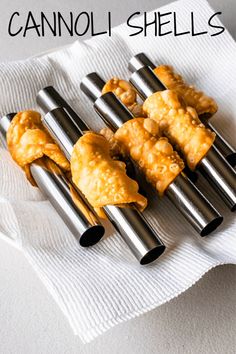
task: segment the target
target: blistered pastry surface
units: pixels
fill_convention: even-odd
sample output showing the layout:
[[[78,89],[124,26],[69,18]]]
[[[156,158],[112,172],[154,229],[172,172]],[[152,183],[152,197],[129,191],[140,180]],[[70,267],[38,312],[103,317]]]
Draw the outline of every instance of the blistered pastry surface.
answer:
[[[174,90],[184,101],[187,106],[191,106],[197,111],[198,115],[206,114],[210,117],[212,115],[216,112],[218,108],[216,103],[214,99],[208,96],[201,91],[197,90],[194,86],[186,84],[181,75],[177,74],[171,66],[166,65],[162,65],[155,68],[154,71],[157,76],[166,87],[168,89]]]
[[[113,160],[110,154],[108,141],[102,135],[91,132],[87,132],[84,136],[81,137],[75,145],[72,153],[71,164],[72,177],[75,184],[82,192],[93,207],[98,211],[98,208],[108,205],[126,205],[134,202],[141,211],[147,206],[147,199],[138,193],[138,186],[137,182],[133,180],[126,175],[126,168],[123,162]]]
[[[185,107],[180,101],[175,91],[170,90],[166,90],[155,93],[146,99],[144,103],[143,108],[147,115],[158,123],[163,135],[168,137],[171,143],[182,152],[189,167],[194,170],[202,158],[206,155],[213,143],[215,138],[215,134],[201,123],[195,109],[191,107]]]
[[[102,91],[102,95],[108,92],[113,92],[121,101],[131,112],[135,117],[140,117],[144,116],[144,111],[143,113],[142,105],[137,102],[137,94],[133,87],[132,86],[128,81],[115,77],[107,81],[107,82],[104,86]]]
[[[115,138],[115,134],[109,127],[105,127],[100,130],[100,134],[104,136],[108,142],[109,144],[110,153],[111,157],[113,157],[124,156],[125,154],[121,144]]]
[[[18,165],[24,169],[27,177],[32,182],[30,176],[29,165],[34,161],[46,155],[51,159],[59,166],[66,171],[70,169],[70,165],[58,146],[54,142],[41,123],[41,117],[39,113],[34,111],[25,111],[23,112],[19,112],[13,119],[7,132],[7,145],[12,157]]]
[[[173,181],[184,168],[184,164],[178,154],[174,151],[172,146],[165,137],[159,137],[159,126],[155,121],[149,118],[135,118],[123,124],[121,128],[119,128],[115,134],[115,138],[121,143],[126,151],[137,164],[144,173],[148,181],[156,188],[160,195],[164,193],[169,184]]]

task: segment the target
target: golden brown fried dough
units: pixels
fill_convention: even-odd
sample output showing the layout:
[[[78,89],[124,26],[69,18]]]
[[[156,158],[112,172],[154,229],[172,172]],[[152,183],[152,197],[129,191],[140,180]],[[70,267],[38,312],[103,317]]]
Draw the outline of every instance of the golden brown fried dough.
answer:
[[[45,155],[55,162],[61,168],[66,171],[70,170],[70,165],[58,146],[54,142],[43,126],[41,121],[41,117],[39,113],[34,111],[26,111],[20,112],[13,118],[7,133],[7,140],[8,148],[14,161],[21,167],[22,167],[31,183],[33,182],[30,174],[29,165],[34,161],[41,158]]]
[[[81,190],[89,202],[96,210],[101,217],[100,208],[107,205],[113,205],[126,206],[131,203],[135,203],[140,210],[144,210],[147,204],[147,199],[138,193],[138,186],[137,182],[133,180],[126,175],[126,168],[123,162],[113,160],[110,155],[108,141],[102,135],[92,132],[88,132],[83,136],[81,137],[75,145],[72,153],[71,162],[71,168],[73,181],[77,187]]]
[[[110,155],[115,158],[119,156],[123,156],[125,155],[121,145],[115,138],[115,134],[114,133],[110,128],[106,127],[105,127],[101,129],[100,134],[104,136],[108,142],[109,143]]]
[[[158,123],[163,134],[167,136],[173,145],[182,152],[190,169],[194,170],[203,157],[206,155],[213,143],[215,138],[215,134],[204,126],[199,119],[196,110],[191,107],[186,107],[182,105],[175,91],[170,90],[166,90],[155,93],[146,99],[144,103],[143,108],[147,115]]]
[[[179,156],[173,149],[167,138],[161,137],[158,136],[159,130],[158,125],[154,120],[147,118],[135,118],[124,123],[122,127],[117,130],[115,137],[123,146],[126,151],[139,166],[145,175],[148,181],[156,188],[160,195],[164,193],[169,184],[180,174],[184,167],[184,163]]]
[[[142,107],[143,106],[138,103],[137,102],[137,95],[135,90],[129,82],[116,77],[111,79],[104,85],[102,92],[102,94],[104,94],[108,92],[113,92],[121,101],[131,112],[135,117],[140,117],[144,116],[144,113]]]
[[[203,114],[208,116],[208,117],[212,116],[216,112],[218,108],[216,103],[213,98],[206,95],[192,86],[187,85],[183,79],[181,75],[177,74],[171,66],[166,65],[162,65],[155,68],[154,71],[157,76],[166,87],[167,89],[174,90],[184,101],[186,105],[192,107],[196,110],[198,115],[202,115]]]

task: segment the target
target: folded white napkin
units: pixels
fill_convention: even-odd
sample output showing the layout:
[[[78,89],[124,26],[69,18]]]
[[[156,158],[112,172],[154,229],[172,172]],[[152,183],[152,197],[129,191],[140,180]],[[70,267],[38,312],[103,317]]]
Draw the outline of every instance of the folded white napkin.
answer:
[[[69,321],[74,332],[85,342],[89,342],[97,336],[117,324],[146,312],[172,299],[195,283],[203,274],[216,265],[236,262],[236,226],[234,215],[228,211],[216,194],[205,182],[199,181],[212,201],[225,217],[224,223],[213,235],[203,239],[199,238],[176,209],[165,198],[160,201],[151,198],[149,208],[145,213],[168,247],[165,253],[155,264],[141,267],[134,258],[119,235],[108,225],[107,231],[108,237],[94,247],[87,249],[81,248],[48,201],[44,200],[38,189],[31,187],[20,170],[12,161],[8,153],[1,149],[0,170],[0,235],[13,241],[23,252]],[[76,42],[65,49],[37,58],[0,65],[0,114],[32,108],[38,109],[35,99],[36,93],[45,86],[54,85],[65,98],[93,129],[104,126],[99,117],[94,113],[91,105],[79,89],[82,77],[92,71],[97,71],[106,79],[115,75],[125,78],[129,76],[127,64],[132,55],[144,50],[156,63],[171,63],[190,82],[195,84],[218,100],[220,109],[212,120],[216,126],[231,143],[235,143],[236,111],[236,72],[235,67],[236,45],[227,31],[220,36],[212,37],[205,35],[197,37],[186,36],[174,37],[170,35],[156,38],[152,35],[129,37],[126,25],[121,25],[113,30],[112,37],[96,37],[84,43]],[[187,30],[191,10],[196,15],[198,30],[205,30],[209,18],[213,13],[206,1],[183,0],[171,4],[160,10],[164,12],[177,11],[179,30]],[[142,17],[137,22],[142,23]]]

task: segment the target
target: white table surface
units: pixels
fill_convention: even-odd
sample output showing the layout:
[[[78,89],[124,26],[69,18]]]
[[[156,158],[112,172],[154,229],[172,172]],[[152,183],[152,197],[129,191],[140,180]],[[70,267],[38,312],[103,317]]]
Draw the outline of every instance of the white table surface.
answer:
[[[232,354],[236,353],[236,268],[232,265],[219,267],[211,271],[193,287],[176,299],[140,317],[115,327],[105,334],[89,344],[83,345],[78,337],[74,336],[66,320],[26,260],[20,252],[0,239],[0,354],[29,354],[55,354],[74,353],[87,354],[114,353],[135,354],[168,353],[172,354],[198,353],[202,354],[209,353]],[[15,11],[20,11],[22,18],[30,10],[37,16],[40,10],[48,14],[52,11],[61,11],[63,15],[68,11],[80,12],[85,11],[94,11],[96,15],[97,30],[102,29],[103,17],[104,12],[112,11],[114,25],[124,22],[128,15],[136,11],[147,11],[170,2],[165,0],[131,0],[127,5],[127,0],[82,0],[78,1],[74,0],[46,0],[42,2],[30,0],[0,0],[0,61],[22,59],[46,50],[72,42],[76,39],[67,36],[53,38],[49,36],[35,40],[32,36],[25,38],[16,37],[10,38],[7,33],[7,27],[10,16]],[[210,0],[211,5],[218,11],[223,11],[222,20],[236,39],[236,0]]]

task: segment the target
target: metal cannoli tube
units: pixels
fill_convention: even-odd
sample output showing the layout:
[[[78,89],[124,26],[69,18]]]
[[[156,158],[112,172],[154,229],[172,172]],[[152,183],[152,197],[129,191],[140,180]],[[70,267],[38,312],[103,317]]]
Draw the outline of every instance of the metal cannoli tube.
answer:
[[[78,115],[66,101],[58,92],[53,86],[48,86],[39,91],[38,95],[37,96],[37,102],[40,106],[42,110],[46,113],[56,108],[63,107],[67,110],[70,115],[71,119],[72,119],[76,122],[77,118],[78,120]],[[84,131],[89,130],[89,128],[86,123],[82,120],[81,119],[77,125],[77,126],[80,131],[81,135]]]
[[[236,152],[235,150],[222,136],[214,127],[209,121],[204,121],[205,126],[209,128],[214,132],[215,132],[216,136],[214,143],[214,145],[219,151],[222,155],[232,167],[235,167],[236,165]],[[198,117],[201,119],[201,116]]]
[[[73,119],[75,123],[78,119],[78,115],[77,114],[73,109],[57,91],[53,86],[48,86],[41,90],[38,94],[37,99],[38,103],[41,107],[44,112],[48,112],[56,108],[63,107],[67,110],[70,115],[71,119]],[[127,175],[132,178],[135,178],[135,169],[131,160],[127,159],[123,160],[121,155],[120,159],[124,162],[125,162],[127,171]],[[77,126],[81,134],[85,131],[89,131],[89,128],[84,121],[80,120],[78,125]]]
[[[141,264],[147,264],[155,260],[164,252],[165,246],[156,233],[150,226],[142,214],[135,208],[123,208],[113,205],[108,205],[103,208],[106,215],[127,244],[134,255]],[[44,125],[52,136],[62,149],[68,158],[70,159],[74,144],[75,144],[82,135],[84,123],[78,115],[76,115],[76,120],[71,116],[67,108],[61,107],[58,101],[58,108],[50,109],[51,108],[48,104],[43,121]],[[41,103],[44,96],[42,95],[43,89],[38,93],[37,101],[42,107]]]
[[[236,164],[236,152],[235,150],[222,136],[214,127],[209,121],[206,121],[204,113],[203,115],[199,115],[199,117],[203,122],[209,128],[216,133],[216,137],[214,143],[214,145],[228,162],[233,168]],[[154,64],[147,56],[147,55],[143,53],[139,53],[133,57],[132,58],[129,63],[129,69],[132,73],[140,69],[145,66],[149,66],[151,69],[155,69],[156,66]]]
[[[236,175],[234,170],[224,158],[213,144],[206,156],[198,163],[198,170],[203,174],[213,187],[219,194],[231,211],[236,211]],[[130,80],[131,83],[136,89],[144,100],[153,94],[164,89],[163,84],[159,80],[150,67],[143,67],[132,74]]]
[[[223,219],[221,215],[218,212],[208,201],[195,186],[185,175],[181,173],[175,179],[168,187],[165,193],[166,195],[201,236],[205,236],[217,228],[221,223]],[[97,73],[91,73],[82,80],[81,87],[82,91],[93,101],[95,110],[96,110],[106,124],[114,131],[121,127],[126,122],[134,117],[131,113],[119,100],[112,92],[101,95],[102,89],[105,83],[98,75]]]
[[[10,113],[0,118],[0,140],[3,146],[3,147],[7,149],[7,144],[6,137],[7,131],[9,127],[12,120],[16,114],[17,113]]]
[[[151,69],[155,69],[156,66],[155,65],[146,54],[141,52],[137,54],[131,58],[128,64],[128,68],[132,73],[140,69],[145,66],[149,66]]]
[[[36,161],[31,164],[30,169],[31,173],[39,188],[49,200],[74,236],[79,242],[81,246],[85,247],[93,245],[97,243],[101,239],[105,232],[104,228],[100,223],[96,215],[95,214],[72,184],[65,176],[63,173],[58,173],[58,169],[49,169],[46,164],[42,161]],[[5,146],[7,148],[6,139],[6,134],[11,121],[16,113],[12,113],[5,116],[0,119],[0,135]],[[71,195],[72,187],[74,196],[78,203],[74,202]]]

